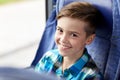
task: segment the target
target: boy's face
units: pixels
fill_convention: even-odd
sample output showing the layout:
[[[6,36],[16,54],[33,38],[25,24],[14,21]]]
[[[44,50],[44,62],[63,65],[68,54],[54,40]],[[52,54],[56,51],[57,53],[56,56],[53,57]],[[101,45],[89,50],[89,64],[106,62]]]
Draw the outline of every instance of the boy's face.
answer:
[[[85,22],[81,21],[77,19],[65,17],[61,17],[63,18],[58,19],[57,28],[55,35],[55,41],[58,47],[58,51],[59,50],[61,55],[64,56],[68,56],[70,57],[74,56],[72,57],[76,56],[81,55],[83,50],[84,50],[85,45],[90,44],[92,41],[94,37],[93,35],[92,35],[88,37],[86,37],[86,33],[84,29],[84,27],[88,24]]]

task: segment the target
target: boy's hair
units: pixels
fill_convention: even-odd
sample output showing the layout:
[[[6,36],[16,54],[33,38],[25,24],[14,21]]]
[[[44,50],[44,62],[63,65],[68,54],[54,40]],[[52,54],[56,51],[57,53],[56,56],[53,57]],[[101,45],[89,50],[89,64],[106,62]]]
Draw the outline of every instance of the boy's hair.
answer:
[[[95,33],[95,30],[98,25],[98,24],[100,21],[100,15],[101,15],[99,11],[93,6],[90,4],[86,2],[73,2],[67,5],[62,8],[57,16],[57,19],[59,19],[63,17],[68,17],[78,19],[81,21],[87,22],[89,24],[87,28],[85,28],[85,29],[87,36],[88,36]]]

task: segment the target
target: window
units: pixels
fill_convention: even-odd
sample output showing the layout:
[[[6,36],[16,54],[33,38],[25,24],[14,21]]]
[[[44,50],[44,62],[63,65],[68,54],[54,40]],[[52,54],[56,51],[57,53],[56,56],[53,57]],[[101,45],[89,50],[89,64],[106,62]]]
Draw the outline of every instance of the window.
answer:
[[[13,2],[5,4],[0,4],[0,66],[4,66],[21,67],[25,67],[30,65],[36,53],[40,40],[41,37],[44,29],[46,20],[45,13],[45,0],[20,0],[15,2],[11,1]]]

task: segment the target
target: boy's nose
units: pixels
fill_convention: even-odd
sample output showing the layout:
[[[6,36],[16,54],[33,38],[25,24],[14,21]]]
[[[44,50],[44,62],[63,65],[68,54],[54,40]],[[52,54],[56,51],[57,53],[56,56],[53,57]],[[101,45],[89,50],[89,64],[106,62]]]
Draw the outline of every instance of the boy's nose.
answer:
[[[60,41],[63,43],[67,43],[68,42],[68,38],[67,35],[63,34],[65,35],[61,35],[61,37]]]

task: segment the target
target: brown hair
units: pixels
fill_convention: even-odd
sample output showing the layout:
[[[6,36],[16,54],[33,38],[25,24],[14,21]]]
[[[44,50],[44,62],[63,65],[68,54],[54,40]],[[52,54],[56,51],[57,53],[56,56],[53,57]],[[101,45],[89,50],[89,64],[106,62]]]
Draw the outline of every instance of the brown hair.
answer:
[[[57,16],[57,19],[60,19],[62,17],[69,17],[81,20],[82,21],[84,21],[88,23],[90,25],[86,28],[85,29],[87,36],[88,36],[95,33],[95,30],[98,25],[100,18],[99,20],[100,16],[100,13],[95,7],[90,4],[86,2],[73,2],[67,5],[62,8]]]

